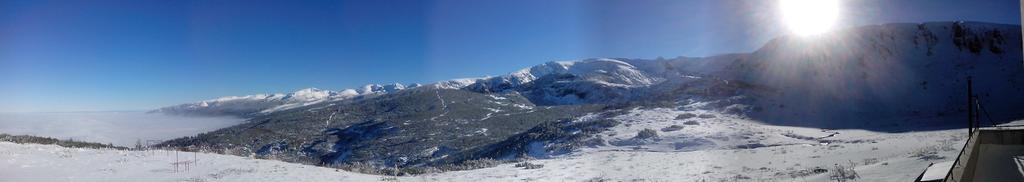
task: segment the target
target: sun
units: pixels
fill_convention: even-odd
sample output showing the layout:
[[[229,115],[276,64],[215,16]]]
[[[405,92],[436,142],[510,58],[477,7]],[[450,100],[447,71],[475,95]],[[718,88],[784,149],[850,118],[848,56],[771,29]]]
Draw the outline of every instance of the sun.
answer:
[[[839,17],[840,9],[838,0],[780,0],[779,3],[783,21],[792,32],[798,35],[807,36],[820,34],[831,30]]]

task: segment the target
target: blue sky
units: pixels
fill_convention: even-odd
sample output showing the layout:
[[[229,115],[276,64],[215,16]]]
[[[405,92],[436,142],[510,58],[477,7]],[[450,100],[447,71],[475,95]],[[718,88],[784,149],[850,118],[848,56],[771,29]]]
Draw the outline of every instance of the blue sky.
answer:
[[[787,33],[779,20],[774,1],[754,0],[654,1],[499,0],[453,1],[276,1],[254,0],[225,1],[73,0],[0,0],[0,101],[0,112],[129,110],[142,110],[222,96],[288,92],[309,87],[335,90],[358,87],[370,83],[426,83],[455,78],[498,75],[550,61],[605,57],[647,58],[686,56],[705,56],[754,50],[772,38]],[[844,0],[840,26],[901,22],[968,20],[1020,24],[1017,0],[972,1],[924,0],[885,1],[881,0]]]

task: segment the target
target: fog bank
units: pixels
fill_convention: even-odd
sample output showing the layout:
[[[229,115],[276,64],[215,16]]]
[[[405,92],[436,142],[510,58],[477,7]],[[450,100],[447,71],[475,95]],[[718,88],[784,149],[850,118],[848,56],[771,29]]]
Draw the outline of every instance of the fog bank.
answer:
[[[48,113],[0,113],[0,133],[4,133],[16,135],[32,135],[91,142],[106,143],[123,146],[134,146],[137,140],[142,140],[143,144],[151,140],[165,140],[185,136],[189,136],[230,126],[241,123],[244,119],[233,117],[205,117],[168,115],[156,113],[146,113],[141,112],[70,112]]]

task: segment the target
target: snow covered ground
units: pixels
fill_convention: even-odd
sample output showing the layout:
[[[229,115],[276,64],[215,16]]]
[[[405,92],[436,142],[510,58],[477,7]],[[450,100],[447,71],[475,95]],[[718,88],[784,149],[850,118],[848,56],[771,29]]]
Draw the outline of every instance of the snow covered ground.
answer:
[[[581,181],[603,179],[618,181],[646,180],[651,181],[829,181],[830,172],[837,166],[852,167],[862,181],[913,181],[929,164],[953,160],[962,148],[966,133],[964,129],[901,133],[889,133],[850,129],[834,130],[766,125],[733,116],[701,110],[683,111],[668,109],[652,109],[648,110],[635,110],[630,114],[618,117],[624,124],[604,133],[611,146],[587,148],[580,152],[547,160],[535,160],[530,163],[545,165],[540,169],[529,169],[517,168],[510,164],[492,168],[427,175],[429,179],[461,181]],[[634,138],[637,132],[646,128],[658,130],[659,139],[639,140]],[[697,117],[686,119],[675,119],[681,113],[696,113]],[[684,124],[688,121],[697,121],[698,124]],[[683,126],[678,130],[662,128],[679,128],[671,125]]]
[[[254,159],[235,156],[158,150],[144,151],[124,151],[101,149],[82,149],[66,148],[53,145],[19,144],[0,141],[0,181],[155,181],[292,181],[296,180],[307,181],[373,181],[379,178],[374,176],[348,172],[327,168],[287,163],[278,161]],[[173,163],[179,163],[176,170]]]
[[[200,117],[167,115],[158,113],[132,112],[51,112],[49,113],[0,113],[0,133],[16,135],[32,135],[50,137],[60,139],[73,139],[79,141],[95,142],[104,144],[109,143],[121,146],[133,146],[137,140],[165,140],[192,135],[238,124],[244,121],[244,119],[232,117]]]
[[[399,177],[388,177],[354,173],[327,168],[225,155],[179,152],[177,160],[173,151],[123,151],[99,149],[72,149],[47,145],[0,143],[0,176],[15,181],[136,181],[142,179],[149,181],[335,181],[580,181],[603,179],[618,181],[646,180],[651,181],[829,181],[829,171],[833,171],[837,165],[853,168],[861,181],[910,181],[917,177],[929,164],[953,160],[962,146],[966,131],[962,129],[898,133],[890,133],[853,129],[836,130],[767,125],[736,116],[703,110],[669,109],[660,108],[633,110],[628,114],[614,118],[624,123],[600,135],[609,142],[608,146],[585,148],[575,153],[528,162],[544,166],[538,169],[525,169],[510,163],[490,168]],[[657,130],[658,138],[635,139],[636,133],[644,128]],[[187,171],[175,172],[172,164],[176,161],[192,161]],[[689,118],[678,115],[692,113],[695,117]]]

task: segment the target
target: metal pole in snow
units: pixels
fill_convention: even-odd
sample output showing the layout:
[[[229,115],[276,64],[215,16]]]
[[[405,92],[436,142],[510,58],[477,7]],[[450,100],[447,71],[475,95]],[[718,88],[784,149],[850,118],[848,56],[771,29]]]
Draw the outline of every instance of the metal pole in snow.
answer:
[[[967,94],[968,98],[967,103],[968,109],[968,123],[969,135],[973,134],[974,128],[974,115],[973,98],[972,83],[972,79],[969,75],[967,78]]]

